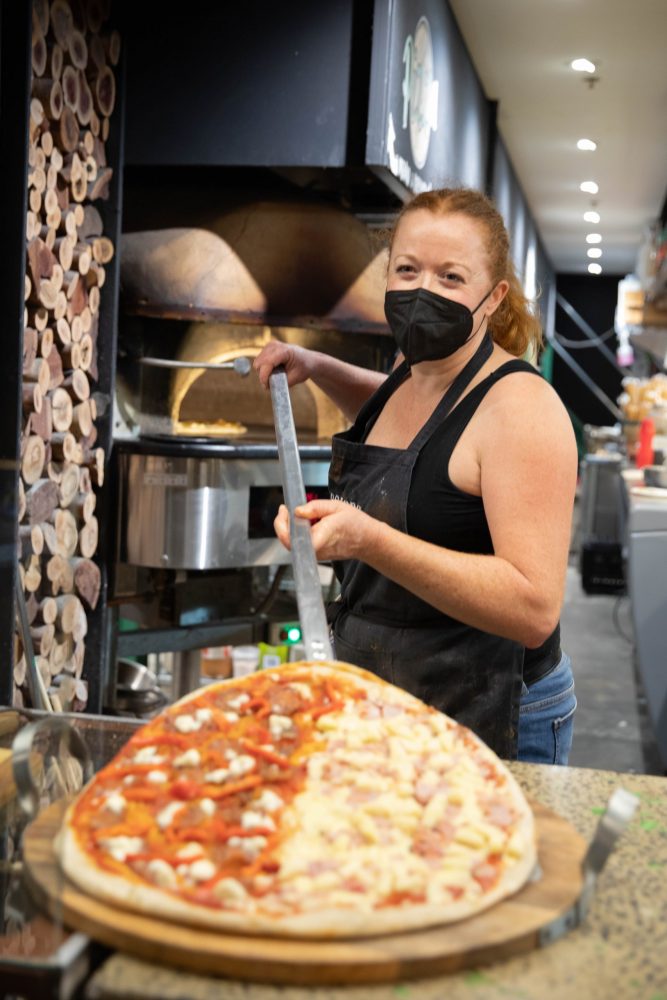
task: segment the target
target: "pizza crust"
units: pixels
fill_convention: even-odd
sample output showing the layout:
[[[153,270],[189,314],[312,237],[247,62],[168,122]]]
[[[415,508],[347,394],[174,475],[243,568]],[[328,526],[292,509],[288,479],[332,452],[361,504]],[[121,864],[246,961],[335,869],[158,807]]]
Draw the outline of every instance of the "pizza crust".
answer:
[[[513,829],[525,848],[521,857],[501,873],[499,881],[492,889],[473,899],[462,898],[443,903],[408,903],[374,908],[361,894],[355,907],[328,907],[297,913],[272,914],[262,907],[261,899],[250,897],[244,909],[219,909],[196,904],[169,891],[142,882],[138,875],[134,881],[99,867],[84,849],[72,821],[76,801],[67,810],[55,850],[65,873],[83,892],[118,907],[178,923],[235,933],[316,939],[363,938],[410,931],[461,920],[479,913],[518,891],[530,877],[537,860],[535,828],[532,812],[518,784],[509,770],[484,743],[468,731],[468,737],[475,741],[475,752],[485,758],[504,779],[503,794],[519,818]],[[412,695],[391,685],[369,672],[347,663],[295,663],[266,673],[282,676],[291,671],[299,675],[309,669],[332,676],[347,673],[370,694],[381,695],[383,702],[434,712]],[[202,695],[202,689],[191,692],[164,713],[173,715]],[[246,678],[225,680],[215,687],[252,688],[253,674]]]
[[[363,909],[327,909],[276,918],[257,912],[214,911],[168,895],[164,891],[137,883],[133,884],[97,868],[78,844],[76,835],[67,822],[67,816],[56,848],[63,870],[72,882],[89,895],[121,908],[186,925],[240,934],[325,940],[366,938],[411,931],[458,921],[478,914],[519,890],[529,878],[535,866],[536,855],[528,854],[508,874],[504,881],[478,901],[454,901],[448,905],[414,905],[381,910]]]

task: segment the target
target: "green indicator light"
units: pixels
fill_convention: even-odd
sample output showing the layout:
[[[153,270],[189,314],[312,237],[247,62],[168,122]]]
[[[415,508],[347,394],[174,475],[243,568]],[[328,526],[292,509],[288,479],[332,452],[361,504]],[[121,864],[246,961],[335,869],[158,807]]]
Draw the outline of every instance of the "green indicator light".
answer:
[[[302,637],[301,628],[293,626],[288,629],[287,634],[287,640],[290,642],[295,643],[299,641]]]

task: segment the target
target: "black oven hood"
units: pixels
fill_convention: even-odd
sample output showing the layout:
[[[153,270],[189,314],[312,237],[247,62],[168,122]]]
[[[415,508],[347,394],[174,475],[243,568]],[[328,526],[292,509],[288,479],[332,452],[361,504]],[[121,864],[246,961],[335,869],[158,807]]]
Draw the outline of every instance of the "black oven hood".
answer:
[[[126,61],[125,165],[152,169],[193,167],[275,171],[312,191],[332,187],[353,212],[381,217],[391,213],[413,193],[448,184],[463,184],[491,191],[493,184],[492,154],[496,133],[496,104],[487,98],[449,4],[444,0],[342,0],[316,4],[309,0],[247,0],[242,4],[210,4],[202,0],[190,0],[186,11],[153,2],[123,5]]]

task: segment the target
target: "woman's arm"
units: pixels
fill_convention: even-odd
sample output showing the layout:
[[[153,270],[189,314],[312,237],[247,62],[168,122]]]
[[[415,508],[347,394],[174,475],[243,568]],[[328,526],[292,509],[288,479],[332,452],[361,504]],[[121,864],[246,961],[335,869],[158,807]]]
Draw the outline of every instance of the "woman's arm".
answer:
[[[267,388],[269,376],[276,366],[281,365],[285,367],[289,385],[295,385],[310,378],[332,401],[343,413],[348,420],[354,421],[362,405],[385,380],[386,375],[347,363],[322,353],[297,346],[275,341],[268,344],[255,359],[253,366],[257,372],[261,383]]]
[[[563,597],[577,469],[576,448],[572,428],[566,411],[551,388],[533,375],[513,376],[511,393],[506,390],[486,410],[478,428],[482,496],[494,547],[493,556],[454,552],[405,534],[339,501],[314,501],[297,510],[318,521],[311,530],[315,549],[320,560],[357,558],[448,615],[471,626],[536,648],[551,634],[558,620]],[[276,520],[276,531],[283,542],[290,540],[286,510]]]

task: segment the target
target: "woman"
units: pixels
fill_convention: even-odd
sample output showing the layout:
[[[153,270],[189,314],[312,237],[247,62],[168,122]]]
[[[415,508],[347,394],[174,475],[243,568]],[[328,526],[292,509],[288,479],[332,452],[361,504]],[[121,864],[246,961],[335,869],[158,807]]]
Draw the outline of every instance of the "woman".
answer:
[[[313,521],[312,536],[318,560],[333,561],[341,583],[341,597],[331,618],[336,657],[371,670],[474,729],[500,756],[540,762],[567,763],[575,702],[570,660],[561,653],[558,622],[563,596],[577,468],[575,439],[567,413],[553,390],[528,363],[516,360],[531,346],[537,347],[542,335],[513,270],[505,225],[490,201],[475,190],[447,189],[418,195],[400,213],[391,240],[384,312],[403,356],[388,378],[298,347],[272,342],[257,357],[254,365],[264,386],[274,366],[284,364],[291,385],[311,377],[351,419],[354,426],[333,439],[329,499],[310,502],[294,512]],[[289,547],[289,518],[282,506],[274,524],[279,539]]]

